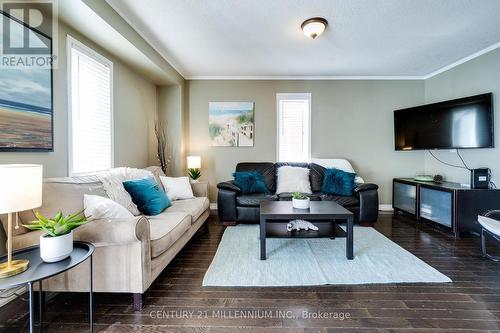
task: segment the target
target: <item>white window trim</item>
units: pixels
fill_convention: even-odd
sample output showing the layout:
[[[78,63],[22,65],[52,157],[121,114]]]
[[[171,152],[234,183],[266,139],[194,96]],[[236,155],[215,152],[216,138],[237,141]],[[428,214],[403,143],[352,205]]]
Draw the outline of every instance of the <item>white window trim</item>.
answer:
[[[72,137],[73,132],[72,127],[72,75],[71,50],[73,47],[86,54],[90,57],[94,58],[106,65],[110,70],[110,114],[111,127],[110,131],[111,139],[111,162],[110,164],[113,169],[114,165],[114,85],[113,62],[68,34],[67,37],[67,48],[66,52],[67,66],[67,77],[68,97],[67,101],[68,117],[68,173],[70,177],[74,175],[82,175],[82,173],[73,173],[73,159],[72,161],[73,154],[72,150],[73,146]]]
[[[301,100],[308,99],[309,101],[308,117],[309,121],[308,126],[308,151],[309,155],[307,158],[307,162],[310,162],[311,158],[311,134],[312,114],[311,110],[312,110],[312,93],[276,93],[276,117],[277,121],[276,148],[276,161],[279,162],[280,160],[279,154],[280,136],[280,130],[279,107],[279,102],[281,99],[296,100]]]

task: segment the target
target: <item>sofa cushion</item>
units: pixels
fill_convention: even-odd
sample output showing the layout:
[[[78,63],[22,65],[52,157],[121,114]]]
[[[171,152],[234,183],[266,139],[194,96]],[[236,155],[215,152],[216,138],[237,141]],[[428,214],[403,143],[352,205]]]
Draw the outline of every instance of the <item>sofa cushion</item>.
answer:
[[[359,205],[359,201],[356,197],[352,196],[341,196],[330,194],[325,194],[321,193],[320,196],[322,201],[334,201],[340,205],[346,207],[350,207]]]
[[[204,211],[208,209],[210,205],[208,198],[204,197],[195,197],[197,198],[180,200],[173,201],[171,206],[165,211],[170,212],[183,212],[191,216],[192,221],[190,222],[195,223],[196,221],[201,215]]]
[[[172,212],[169,210],[154,216],[148,216],[150,227],[151,253],[151,257],[155,258],[167,250],[191,227],[191,216],[183,212]]]
[[[253,194],[249,194],[237,196],[236,199],[237,206],[254,207],[259,207],[260,203],[263,201],[277,201],[279,196],[275,195],[259,193],[255,193]]]
[[[289,192],[286,192],[278,194],[279,200],[280,201],[291,201],[293,193]],[[321,200],[320,195],[319,193],[310,193],[305,195],[310,198],[311,201],[319,201]]]
[[[324,176],[325,168],[317,164],[311,162],[310,167],[310,175],[311,189],[313,193],[316,192],[321,192],[323,184],[323,180]]]
[[[339,169],[331,168],[333,169],[325,169],[325,175],[323,181],[322,193],[341,195],[346,196],[352,195],[355,184],[355,180],[356,174],[343,171]]]

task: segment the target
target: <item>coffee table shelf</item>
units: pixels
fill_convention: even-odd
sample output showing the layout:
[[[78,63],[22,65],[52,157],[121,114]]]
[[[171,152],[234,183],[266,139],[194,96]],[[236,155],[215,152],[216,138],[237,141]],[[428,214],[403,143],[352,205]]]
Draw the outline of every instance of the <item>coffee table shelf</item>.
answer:
[[[329,238],[346,237],[346,258],[351,261],[354,257],[353,252],[353,213],[336,203],[331,201],[314,201],[310,203],[310,208],[306,210],[292,208],[292,202],[288,201],[269,201],[260,203],[260,260],[266,260],[266,238],[294,238],[298,239],[309,238]],[[307,231],[303,230],[299,232],[295,231],[289,232],[286,229],[286,223],[295,219],[303,219],[311,222],[319,227],[319,231],[309,230]],[[346,233],[337,224],[346,222]]]
[[[346,238],[346,233],[338,224],[327,221],[316,221],[308,220],[320,229],[317,231],[311,230],[307,230],[295,231],[297,230],[288,231],[286,228],[288,221],[284,222],[275,222],[266,224],[266,238]]]

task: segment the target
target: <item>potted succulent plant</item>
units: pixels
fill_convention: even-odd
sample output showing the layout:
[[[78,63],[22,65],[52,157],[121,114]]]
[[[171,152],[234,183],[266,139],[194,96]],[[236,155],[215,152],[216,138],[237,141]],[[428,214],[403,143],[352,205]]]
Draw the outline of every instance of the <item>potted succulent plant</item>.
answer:
[[[292,205],[294,208],[301,209],[309,209],[310,205],[310,198],[305,195],[305,194],[298,192],[294,192],[292,195]]]
[[[53,218],[47,218],[38,212],[34,213],[37,219],[23,226],[31,230],[45,230],[44,234],[40,236],[40,255],[43,261],[50,263],[53,262],[57,262],[65,259],[70,255],[73,250],[73,229],[87,222],[87,220],[82,211],[76,214],[64,216],[60,210]]]

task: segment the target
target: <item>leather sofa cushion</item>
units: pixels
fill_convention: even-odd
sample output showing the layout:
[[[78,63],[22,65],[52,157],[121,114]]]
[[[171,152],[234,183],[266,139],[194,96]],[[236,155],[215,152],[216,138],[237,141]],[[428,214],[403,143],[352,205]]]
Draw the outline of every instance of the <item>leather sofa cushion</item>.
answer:
[[[356,197],[352,196],[341,196],[329,194],[323,194],[323,192],[320,196],[322,201],[334,201],[342,206],[346,207],[357,206],[359,205],[359,201]]]
[[[244,163],[238,163],[236,167],[236,172],[252,171],[259,171],[262,175],[267,188],[272,194],[276,191],[275,176],[275,164],[267,162],[246,162]]]
[[[191,216],[182,212],[171,212],[168,209],[160,214],[153,216],[148,216],[150,227],[151,253],[151,258],[156,258],[171,247],[191,226]]]
[[[292,193],[286,192],[278,194],[279,200],[280,201],[291,201],[292,199]],[[311,193],[313,194],[304,194],[309,197],[311,201],[321,201],[320,194],[316,193]]]
[[[249,194],[237,196],[236,198],[236,202],[238,206],[251,207],[259,207],[260,203],[263,201],[276,201],[278,200],[278,196],[269,194],[257,193],[252,193],[254,194]]]
[[[311,189],[313,193],[316,192],[321,192],[323,184],[323,181],[325,168],[319,165],[312,163],[310,165],[310,177]]]
[[[176,200],[171,202],[171,207],[167,208],[166,212],[183,212],[191,216],[191,223],[195,223],[198,218],[200,217],[203,212],[209,208],[209,202],[208,198],[204,197],[198,197],[190,199]]]

